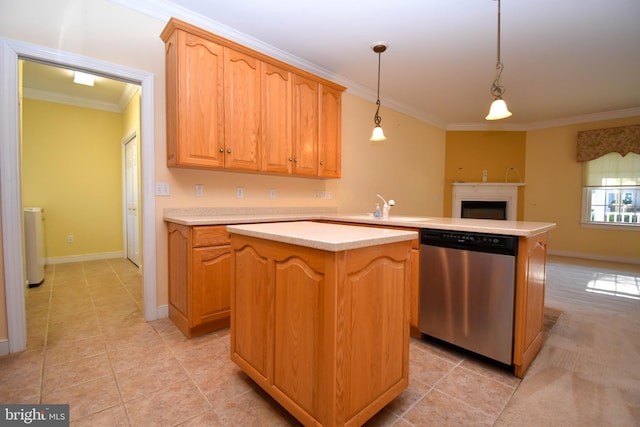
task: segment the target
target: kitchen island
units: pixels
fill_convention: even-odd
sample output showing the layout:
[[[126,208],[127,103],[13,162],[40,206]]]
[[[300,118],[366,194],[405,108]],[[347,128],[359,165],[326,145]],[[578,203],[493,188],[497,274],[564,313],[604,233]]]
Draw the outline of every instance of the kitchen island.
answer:
[[[374,218],[370,215],[340,214],[332,208],[188,208],[184,209],[165,209],[164,217],[169,229],[169,315],[187,336],[191,331],[208,332],[220,328],[220,315],[228,317],[228,300],[221,306],[219,299],[212,296],[228,294],[229,280],[218,274],[222,265],[226,271],[230,251],[227,237],[223,246],[205,246],[213,243],[194,244],[195,239],[189,236],[226,233],[226,225],[293,221],[315,221],[412,231],[427,229],[499,234],[518,237],[517,270],[515,284],[515,303],[513,369],[515,376],[522,378],[542,346],[544,326],[544,294],[546,278],[546,258],[548,234],[557,225],[547,222],[487,220],[481,219],[431,217],[406,217],[393,215],[387,220]],[[419,268],[420,246],[416,237],[411,250],[412,266],[410,282],[410,316],[411,334],[415,337],[421,336],[418,326],[419,312]],[[212,295],[210,302],[192,296],[190,302],[184,295]],[[223,287],[212,293],[211,287]],[[198,254],[211,254],[205,259]],[[190,305],[200,309],[189,311]]]
[[[250,377],[304,425],[328,426],[361,425],[399,395],[408,385],[409,339],[409,285],[411,265],[410,249],[417,232],[301,221],[295,222],[238,225],[226,227],[231,237],[231,358]]]

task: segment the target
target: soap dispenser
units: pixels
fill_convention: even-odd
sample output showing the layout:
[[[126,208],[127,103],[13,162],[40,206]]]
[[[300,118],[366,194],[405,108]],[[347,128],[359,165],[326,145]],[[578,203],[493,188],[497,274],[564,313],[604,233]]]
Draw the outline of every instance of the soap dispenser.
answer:
[[[381,210],[380,209],[379,203],[376,203],[376,205],[374,213],[374,217],[378,219],[381,218],[382,214]]]

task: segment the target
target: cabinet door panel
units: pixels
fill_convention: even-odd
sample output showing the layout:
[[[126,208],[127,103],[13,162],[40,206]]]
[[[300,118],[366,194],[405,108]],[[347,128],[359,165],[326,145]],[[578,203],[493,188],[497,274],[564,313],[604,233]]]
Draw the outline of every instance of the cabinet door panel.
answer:
[[[259,170],[259,153],[258,149],[261,138],[260,132],[261,118],[261,73],[260,61],[256,59],[228,48],[224,48],[225,60],[224,74],[225,84],[225,168],[252,170]]]
[[[230,300],[230,245],[193,249],[193,295],[191,299],[192,311],[192,327],[197,325],[229,316]]]
[[[232,295],[234,308],[231,320],[235,333],[231,343],[231,350],[233,355],[240,358],[266,380],[271,359],[273,316],[271,308],[273,291],[267,268],[267,259],[263,257],[251,246],[247,246],[242,249],[235,251],[234,287]]]
[[[293,170],[294,174],[317,176],[318,170],[318,155],[317,151],[318,143],[318,126],[319,110],[318,83],[312,80],[296,75],[295,74],[293,79],[294,87],[294,121],[293,125],[294,141],[294,161]]]
[[[322,177],[339,178],[341,174],[341,92],[321,85],[321,104],[319,122],[318,161],[318,175]]]
[[[178,48],[183,50],[179,58],[179,69],[180,93],[177,98],[178,108],[178,148],[177,152],[179,165],[186,165],[208,167],[223,167],[223,158],[219,148],[223,148],[224,134],[223,77],[223,48],[216,44],[188,33],[180,32],[178,37],[183,41]]]
[[[263,100],[262,104],[263,110],[263,125],[262,162],[261,169],[264,171],[280,173],[291,173],[292,165],[292,152],[293,148],[291,123],[292,119],[292,91],[291,72],[263,62]]]
[[[321,326],[325,323],[322,317],[321,289],[324,283],[324,275],[313,270],[302,258],[293,257],[281,262],[275,262],[275,311],[274,328],[275,332],[274,345],[274,385],[309,413],[318,413],[317,390],[311,385],[320,383],[319,354],[321,350],[320,341]]]

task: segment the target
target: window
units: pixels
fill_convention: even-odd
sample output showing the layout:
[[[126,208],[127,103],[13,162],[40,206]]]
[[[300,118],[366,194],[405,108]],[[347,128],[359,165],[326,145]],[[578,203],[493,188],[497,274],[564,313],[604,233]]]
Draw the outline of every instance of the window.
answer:
[[[640,154],[630,153],[623,157],[618,153],[609,153],[596,159],[584,162],[583,169],[583,223],[591,224],[622,225],[640,227]]]

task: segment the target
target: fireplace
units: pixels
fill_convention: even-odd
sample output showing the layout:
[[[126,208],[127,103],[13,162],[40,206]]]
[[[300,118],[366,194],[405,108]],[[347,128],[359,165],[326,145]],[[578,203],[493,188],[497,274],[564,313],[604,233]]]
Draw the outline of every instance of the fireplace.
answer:
[[[502,220],[507,220],[507,201],[485,201],[467,200],[461,202],[461,217],[464,218],[487,219]]]
[[[453,195],[452,216],[455,218],[469,218],[503,220],[517,220],[518,187],[524,185],[524,183],[453,183]]]

